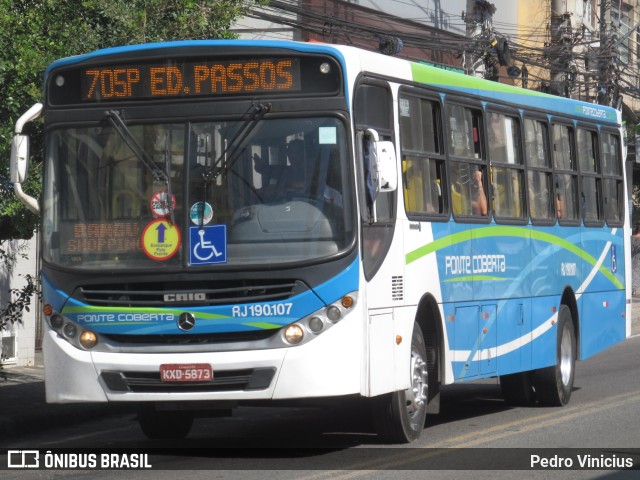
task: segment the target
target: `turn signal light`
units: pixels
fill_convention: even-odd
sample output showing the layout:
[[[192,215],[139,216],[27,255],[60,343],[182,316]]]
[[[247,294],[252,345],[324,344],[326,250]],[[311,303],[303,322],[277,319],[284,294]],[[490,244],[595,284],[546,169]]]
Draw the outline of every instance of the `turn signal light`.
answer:
[[[347,309],[352,307],[354,303],[354,301],[353,297],[346,295],[348,296],[343,297],[341,301],[342,306]]]

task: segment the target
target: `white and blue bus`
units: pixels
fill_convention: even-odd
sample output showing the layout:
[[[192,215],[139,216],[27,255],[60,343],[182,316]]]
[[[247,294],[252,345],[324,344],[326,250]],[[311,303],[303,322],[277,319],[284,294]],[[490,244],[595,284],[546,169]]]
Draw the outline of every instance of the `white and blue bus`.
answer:
[[[499,376],[505,399],[514,404],[564,405],[572,394],[576,359],[585,359],[625,339],[630,333],[629,227],[620,113],[614,109],[546,95],[349,47],[278,41],[186,41],[112,48],[57,61],[46,70],[43,103],[34,106],[18,120],[12,153],[12,177],[17,195],[41,216],[42,286],[46,324],[44,343],[47,402],[129,402],[140,405],[140,426],[149,437],[185,436],[202,409],[227,408],[248,401],[352,396],[368,398],[379,433],[396,442],[414,441],[424,428],[426,415],[439,410],[441,385]],[[27,175],[28,141],[22,127],[44,114],[44,192],[39,201],[28,196],[20,188]]]

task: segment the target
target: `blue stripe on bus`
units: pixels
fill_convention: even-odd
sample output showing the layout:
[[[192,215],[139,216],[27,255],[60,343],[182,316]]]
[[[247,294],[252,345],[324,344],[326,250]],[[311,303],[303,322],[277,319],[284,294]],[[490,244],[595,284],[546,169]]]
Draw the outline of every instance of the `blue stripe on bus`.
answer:
[[[433,224],[434,247],[425,246],[409,254],[408,263],[418,260],[421,255],[435,253],[440,275],[446,326],[455,379],[462,380],[481,378],[540,368],[555,364],[555,325],[563,291],[570,286],[576,295],[579,322],[576,334],[579,338],[581,360],[587,358],[623,340],[626,335],[626,294],[624,289],[625,265],[614,257],[624,258],[623,229],[560,227],[497,227],[493,225]]]
[[[50,294],[56,303],[54,307],[69,319],[100,333],[155,334],[185,334],[177,328],[177,317],[184,312],[189,312],[196,317],[196,325],[188,334],[221,333],[277,329],[290,324],[338,300],[347,294],[359,290],[359,261],[357,257],[350,265],[336,276],[311,290],[282,301],[251,303],[202,307],[183,305],[173,307],[149,308],[91,306],[70,297],[64,305],[66,298],[48,282],[44,293],[48,302]]]

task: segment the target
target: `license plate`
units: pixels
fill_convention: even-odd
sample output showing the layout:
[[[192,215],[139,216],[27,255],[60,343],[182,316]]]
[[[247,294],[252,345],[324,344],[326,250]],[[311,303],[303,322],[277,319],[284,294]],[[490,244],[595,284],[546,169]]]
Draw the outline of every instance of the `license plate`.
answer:
[[[213,381],[213,373],[212,366],[208,364],[162,364],[160,367],[160,377],[163,382],[209,382]]]

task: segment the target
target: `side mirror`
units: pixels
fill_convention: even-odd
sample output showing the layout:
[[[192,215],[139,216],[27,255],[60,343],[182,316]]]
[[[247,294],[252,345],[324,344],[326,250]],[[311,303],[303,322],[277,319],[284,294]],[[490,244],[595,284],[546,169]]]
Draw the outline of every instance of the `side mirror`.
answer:
[[[396,190],[398,181],[395,147],[391,141],[374,141],[372,147],[373,159],[372,164],[377,193],[382,192],[392,192]]]
[[[14,189],[14,193],[27,208],[35,214],[39,214],[40,209],[36,199],[26,194],[22,189],[22,184],[26,179],[28,175],[29,151],[29,136],[22,133],[25,124],[34,120],[41,115],[43,108],[42,103],[36,103],[17,120],[15,127],[15,134],[12,141],[10,156],[10,177]]]
[[[11,146],[10,161],[10,178],[12,183],[23,183],[27,178],[29,158],[29,135],[18,134],[13,137]]]

